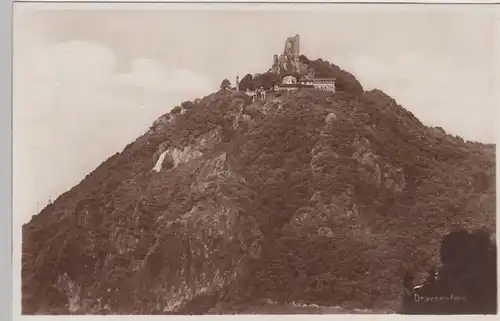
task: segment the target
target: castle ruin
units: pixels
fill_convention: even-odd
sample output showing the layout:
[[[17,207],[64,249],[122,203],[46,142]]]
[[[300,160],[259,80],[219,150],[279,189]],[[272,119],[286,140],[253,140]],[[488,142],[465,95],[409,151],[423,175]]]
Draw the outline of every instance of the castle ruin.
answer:
[[[315,77],[315,71],[309,68],[308,65],[300,61],[300,37],[297,33],[295,36],[286,38],[283,53],[279,55],[275,54],[273,57],[273,63],[268,72],[273,73],[281,79],[281,83],[274,84],[273,91],[290,91],[302,88],[313,88],[319,90],[335,93],[336,89],[335,84],[335,78],[319,78]],[[246,94],[251,97],[253,101],[266,99],[266,89],[261,87],[254,90],[247,90]],[[239,90],[239,78],[237,75],[236,82],[236,90]]]
[[[279,55],[274,55],[273,60],[271,71],[279,74],[280,67],[288,71],[290,65],[296,68],[299,64],[300,46],[300,37],[298,34],[293,37],[289,37],[286,39],[284,49],[282,54],[278,56]]]
[[[300,37],[298,34],[293,37],[288,37],[285,43],[284,55],[288,58],[296,61],[299,59],[300,47]]]

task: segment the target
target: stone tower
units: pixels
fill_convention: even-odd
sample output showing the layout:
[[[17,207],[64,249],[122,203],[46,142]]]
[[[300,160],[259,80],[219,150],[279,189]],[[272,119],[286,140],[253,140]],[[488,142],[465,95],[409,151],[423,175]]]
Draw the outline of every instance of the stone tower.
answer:
[[[239,76],[238,73],[236,77],[236,81],[235,85],[236,91],[239,91]]]
[[[284,56],[285,56],[290,59],[295,60],[297,61],[299,57],[300,53],[300,37],[298,34],[293,37],[288,37],[285,43]]]
[[[293,51],[292,52],[294,61],[299,59],[300,51],[300,37],[297,33],[295,37],[294,36],[293,48],[292,46]]]
[[[295,36],[286,38],[284,49],[282,54],[273,56],[273,62],[272,66],[269,71],[279,75],[282,70],[289,72],[297,71],[302,70],[305,68],[299,61],[300,51],[300,37],[297,33]]]

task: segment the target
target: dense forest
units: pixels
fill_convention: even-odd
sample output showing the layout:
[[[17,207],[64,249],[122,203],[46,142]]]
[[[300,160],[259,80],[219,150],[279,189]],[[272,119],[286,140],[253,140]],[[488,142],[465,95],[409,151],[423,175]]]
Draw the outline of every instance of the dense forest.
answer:
[[[105,161],[76,186],[62,195],[23,227],[22,296],[23,314],[110,314],[229,313],[237,307],[240,312],[268,300],[280,304],[300,303],[376,311],[417,313],[419,308],[408,302],[410,288],[428,278],[430,269],[439,269],[445,281],[468,274],[463,269],[474,269],[473,277],[456,294],[471,290],[476,296],[497,297],[491,288],[479,289],[493,277],[495,227],[495,146],[466,141],[439,128],[425,126],[410,112],[379,90],[365,91],[353,75],[322,59],[311,60],[301,55],[300,60],[318,77],[336,77],[336,93],[305,89],[287,93],[270,91],[266,100],[253,102],[246,94],[230,89],[228,82],[217,92],[195,101],[186,101],[159,118],[145,134]],[[270,89],[279,77],[268,73],[243,77],[239,89],[264,87]],[[426,293],[446,288],[442,282],[432,281]],[[166,155],[159,171],[152,170],[161,154]],[[495,311],[497,305],[460,312]],[[463,253],[460,258],[447,259],[456,252]],[[457,240],[447,241],[452,233],[458,233]]]

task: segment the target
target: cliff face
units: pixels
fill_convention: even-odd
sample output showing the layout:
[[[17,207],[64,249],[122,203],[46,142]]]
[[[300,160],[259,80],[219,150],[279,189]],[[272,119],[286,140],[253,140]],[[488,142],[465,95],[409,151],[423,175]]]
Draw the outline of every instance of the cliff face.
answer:
[[[23,227],[22,304],[24,313],[81,314],[104,313],[204,313],[213,309],[226,313],[228,306],[248,306],[261,299],[281,303],[294,302],[353,308],[391,309],[401,298],[401,271],[409,267],[419,272],[438,262],[440,240],[454,225],[495,230],[495,146],[468,142],[424,125],[409,112],[379,90],[364,92],[355,78],[327,62],[317,61],[306,63],[318,72],[331,72],[344,77],[345,91],[334,94],[308,89],[287,93],[269,93],[267,100],[252,102],[245,94],[227,90],[212,94],[194,103],[183,104],[183,112],[166,114],[158,119],[147,133],[107,160],[75,187],[61,196]]]

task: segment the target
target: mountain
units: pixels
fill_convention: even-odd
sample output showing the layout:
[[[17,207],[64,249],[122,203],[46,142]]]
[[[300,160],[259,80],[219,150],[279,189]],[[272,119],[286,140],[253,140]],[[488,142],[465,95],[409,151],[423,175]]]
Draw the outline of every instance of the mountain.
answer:
[[[231,89],[224,89],[192,102],[184,102],[156,120],[148,132],[105,161],[77,185],[60,196],[22,227],[22,310],[24,314],[169,314],[265,312],[276,306],[279,311],[300,311],[299,305],[324,307],[324,311],[356,311],[395,312],[400,308],[404,291],[402,280],[406,271],[413,271],[416,281],[423,280],[429,267],[440,266],[441,242],[448,233],[461,227],[468,231],[483,229],[490,239],[495,239],[495,146],[466,141],[439,128],[425,126],[410,112],[380,90],[365,91],[353,75],[323,59],[311,60],[302,55],[298,58],[312,76],[336,78],[336,93],[307,88],[290,91],[268,91],[266,99],[253,101],[247,94]]]

